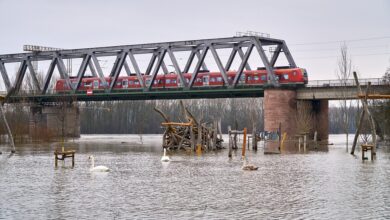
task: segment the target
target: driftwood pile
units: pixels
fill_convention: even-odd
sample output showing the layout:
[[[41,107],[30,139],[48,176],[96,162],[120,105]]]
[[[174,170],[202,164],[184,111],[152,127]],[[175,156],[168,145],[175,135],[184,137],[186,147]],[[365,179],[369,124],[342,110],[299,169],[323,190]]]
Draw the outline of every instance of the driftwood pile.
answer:
[[[158,108],[153,109],[160,114],[164,120],[161,124],[165,129],[163,136],[163,147],[171,150],[176,149],[194,150],[195,151],[199,150],[206,151],[211,150],[222,149],[222,142],[223,142],[221,130],[221,123],[216,121],[209,123],[202,123],[201,120],[197,120],[189,110],[184,106],[183,102],[180,102],[185,119],[185,122],[174,122],[170,121],[169,117]]]

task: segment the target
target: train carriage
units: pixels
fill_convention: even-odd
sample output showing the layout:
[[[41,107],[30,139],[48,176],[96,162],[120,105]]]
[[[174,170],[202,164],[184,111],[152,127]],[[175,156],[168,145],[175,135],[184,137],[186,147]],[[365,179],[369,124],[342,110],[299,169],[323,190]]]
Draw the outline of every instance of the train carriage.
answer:
[[[302,68],[276,68],[274,71],[276,76],[276,80],[281,84],[307,84],[308,78],[306,70]],[[221,72],[213,72],[203,71],[198,74],[194,82],[193,87],[209,87],[224,86],[224,81]],[[239,83],[241,85],[262,85],[267,84],[268,80],[266,71],[263,67],[256,70],[244,71],[240,78]],[[105,77],[105,83],[99,77],[84,77],[81,82],[78,91],[102,91],[107,88],[108,88],[111,83],[111,77]],[[163,75],[157,75],[153,83],[152,88],[176,88],[181,87],[180,77],[174,73]],[[119,76],[113,88],[116,90],[128,90],[141,89],[142,87],[141,83],[136,75],[129,76]],[[71,91],[71,89],[64,79],[56,80],[55,89],[58,93]],[[232,83],[237,73],[234,71],[229,71],[227,74],[227,79],[229,83]],[[188,73],[184,73],[183,76],[187,83],[189,83],[193,74]],[[151,80],[151,75],[143,75],[143,80],[148,86]],[[70,81],[73,87],[75,87],[77,83],[77,78],[71,78]]]

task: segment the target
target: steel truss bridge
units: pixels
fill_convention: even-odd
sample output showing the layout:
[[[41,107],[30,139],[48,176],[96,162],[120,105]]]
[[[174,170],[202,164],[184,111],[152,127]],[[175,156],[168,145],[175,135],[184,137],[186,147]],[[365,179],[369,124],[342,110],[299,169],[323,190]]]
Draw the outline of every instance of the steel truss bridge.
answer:
[[[0,55],[0,72],[7,91],[7,102],[18,102],[22,101],[35,102],[54,102],[63,97],[67,97],[83,101],[126,100],[193,98],[251,97],[262,96],[265,87],[279,86],[274,73],[275,65],[281,53],[285,55],[289,68],[297,67],[293,58],[284,40],[255,36],[236,37],[170,42],[92,48],[56,50],[37,52]],[[268,84],[259,86],[246,86],[239,83],[240,77],[244,70],[251,70],[248,60],[253,53],[253,49],[257,52],[267,73]],[[203,88],[193,87],[194,83],[199,72],[207,70],[205,58],[210,51],[213,59],[222,75],[224,86]],[[98,77],[106,85],[106,77],[111,77],[111,82],[104,91],[89,96],[83,91],[82,93],[78,91],[88,67],[94,77]],[[154,88],[153,83],[160,70],[165,74],[169,72],[164,60],[168,57],[180,81],[180,87],[173,89]],[[138,90],[126,90],[113,88],[123,67],[127,75],[136,75],[142,87]],[[61,79],[65,80],[72,92],[67,94],[54,94],[49,87],[56,67]],[[36,71],[33,66],[32,62],[41,62],[50,61],[43,83],[39,82]],[[70,76],[63,60],[76,58],[82,60],[76,76]],[[100,57],[114,57],[114,63],[109,75],[105,76],[98,58]],[[152,55],[145,71],[141,72],[136,55],[147,54]],[[19,67],[14,82],[10,83],[10,77],[4,64],[17,63]],[[30,74],[34,88],[34,92],[23,91],[21,88],[27,72]],[[233,82],[228,80],[227,72],[231,69],[232,63],[238,59],[240,64]],[[180,66],[174,54],[185,51],[190,53],[184,67]],[[230,49],[230,54],[226,63],[222,63],[218,53],[219,49]],[[191,80],[187,82],[182,73],[188,73],[194,62],[195,67],[191,74]],[[275,49],[269,59],[266,55],[265,49],[268,45]],[[143,75],[151,76],[147,83],[144,79]],[[71,77],[75,77],[77,83],[71,83]],[[297,85],[282,85],[283,88]],[[132,74],[130,65],[134,71]]]

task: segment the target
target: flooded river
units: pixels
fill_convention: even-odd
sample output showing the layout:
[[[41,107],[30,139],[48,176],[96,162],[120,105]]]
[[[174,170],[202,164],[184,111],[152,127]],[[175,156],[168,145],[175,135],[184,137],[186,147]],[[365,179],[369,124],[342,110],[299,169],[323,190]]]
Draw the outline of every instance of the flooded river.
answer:
[[[9,157],[10,149],[6,146],[0,146],[0,186],[0,219],[244,219],[390,219],[390,151],[383,148],[378,150],[378,156],[375,162],[367,161],[363,163],[358,152],[356,158],[346,153],[342,135],[331,135],[330,140],[334,144],[324,151],[311,151],[305,154],[285,153],[278,155],[264,155],[263,149],[247,152],[250,163],[258,165],[259,171],[241,171],[242,164],[239,151],[229,160],[227,149],[198,156],[184,152],[171,155],[171,162],[161,164],[161,136],[153,135],[144,135],[141,142],[138,135],[83,135],[82,138],[66,143],[66,147],[76,149],[75,167],[72,169],[70,158],[63,167],[61,160],[58,169],[54,167],[53,151],[60,143],[18,145],[15,156]],[[95,165],[105,165],[112,170],[108,173],[90,173],[88,155],[95,155]]]

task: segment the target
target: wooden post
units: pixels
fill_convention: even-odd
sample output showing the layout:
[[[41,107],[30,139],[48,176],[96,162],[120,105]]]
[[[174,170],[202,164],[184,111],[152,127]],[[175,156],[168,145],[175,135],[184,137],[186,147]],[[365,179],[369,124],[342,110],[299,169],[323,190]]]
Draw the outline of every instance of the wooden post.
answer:
[[[256,132],[256,127],[253,126],[252,135],[252,150],[257,150],[256,147],[257,143]]]
[[[362,103],[363,107],[366,112],[368,116],[369,121],[371,126],[371,130],[373,143],[373,147],[372,152],[374,158],[376,154],[376,129],[375,122],[368,108],[367,96],[368,90],[371,84],[369,81],[367,87],[366,92],[366,97],[360,101],[362,101]],[[356,72],[353,72],[354,77],[356,85],[357,85],[359,94],[362,94],[362,90],[360,86]]]
[[[246,143],[247,130],[248,129],[244,128],[243,133],[243,140],[242,151],[242,155],[243,159],[245,157]]]
[[[299,138],[298,142],[299,152],[301,151],[301,146],[302,138],[300,135],[299,137],[298,140]]]
[[[281,128],[282,130],[281,126],[282,126],[280,121],[278,131],[279,146],[279,152],[281,149],[281,137],[282,135]]]
[[[284,149],[284,143],[287,136],[287,133],[285,132],[284,131],[281,143],[281,149]]]
[[[314,135],[315,149],[319,148],[318,147],[317,138],[317,131],[315,131]]]
[[[366,112],[364,108],[363,108],[362,112],[360,116],[359,122],[357,128],[355,132],[355,134],[352,146],[351,153],[353,155],[354,155],[355,147],[356,149],[357,140],[361,130],[364,118]],[[366,87],[366,88],[364,100],[367,100],[367,98],[369,90],[369,86]],[[361,90],[360,86],[360,84],[358,88],[359,89]],[[355,80],[356,82],[357,78],[355,78]],[[355,75],[353,76],[355,77]],[[357,82],[358,84],[358,81]]]
[[[218,125],[217,121],[214,121],[214,125],[213,136],[213,149],[214,151],[217,147],[217,139],[218,129]]]
[[[233,142],[231,135],[231,128],[232,127],[228,126],[228,130],[229,144],[228,142],[229,146],[229,150],[228,157],[231,158],[232,156],[232,140]]]
[[[354,138],[351,151],[351,154],[354,155],[355,147],[356,149],[357,142],[363,122],[365,113],[365,111],[363,110],[360,115],[360,117],[357,128],[356,129]]]
[[[252,136],[248,135],[247,138],[246,144],[247,143],[245,147],[247,147],[249,151],[249,149],[250,141],[251,137]]]
[[[75,163],[75,154],[72,154],[72,167],[74,167]]]
[[[191,124],[190,129],[190,135],[191,149],[193,149],[195,151],[196,150],[195,145],[195,139],[194,134],[193,127]]]
[[[307,140],[306,134],[304,134],[304,143],[303,144],[304,148],[304,152],[306,152],[306,148]]]
[[[198,154],[201,153],[202,149],[202,128],[201,124],[199,124],[198,129],[198,134],[196,147],[196,151]]]
[[[55,167],[59,166],[58,165],[58,157],[56,153],[55,155]]]
[[[222,139],[222,130],[221,123],[221,119],[219,119],[218,124],[218,128],[219,138]]]
[[[12,133],[7,121],[6,116],[5,118],[5,114],[3,110],[2,103],[0,103],[0,108],[1,114],[3,118],[3,120],[5,124],[8,135],[10,142],[11,145],[13,150],[12,149],[11,153],[15,153],[16,152],[15,147],[15,145]]]

